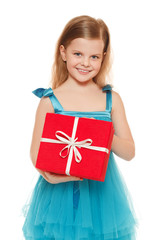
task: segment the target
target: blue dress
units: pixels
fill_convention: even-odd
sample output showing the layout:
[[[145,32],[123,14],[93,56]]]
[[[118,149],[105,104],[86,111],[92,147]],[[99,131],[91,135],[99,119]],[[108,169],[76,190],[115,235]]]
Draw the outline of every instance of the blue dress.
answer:
[[[105,181],[103,182],[85,179],[82,181],[69,182],[56,184],[50,184],[41,176],[39,177],[31,197],[30,202],[25,213],[25,221],[23,227],[23,233],[26,240],[107,240],[135,240],[135,231],[137,223],[131,200],[126,186],[116,164],[113,153],[111,150]],[[60,114],[82,117],[93,117],[100,120],[111,121],[112,95],[112,90],[109,84],[107,85],[101,90],[106,91],[106,110],[104,111],[87,112],[65,111],[53,92],[52,88],[46,89],[39,88],[32,92],[39,97],[49,97],[54,108],[55,113]]]

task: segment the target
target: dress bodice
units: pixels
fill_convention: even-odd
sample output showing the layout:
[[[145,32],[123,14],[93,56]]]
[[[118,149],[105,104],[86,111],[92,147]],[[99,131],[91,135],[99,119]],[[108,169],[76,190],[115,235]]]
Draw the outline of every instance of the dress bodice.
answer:
[[[54,110],[55,113],[60,114],[73,116],[82,117],[86,117],[90,118],[92,117],[96,119],[108,121],[111,121],[112,100],[112,95],[111,91],[112,89],[110,85],[107,85],[101,89],[106,92],[106,107],[105,111],[91,111],[87,112],[81,111],[65,111],[63,107],[55,95],[53,90],[50,88],[46,89],[42,88],[39,88],[33,91],[34,94],[40,98],[43,97],[49,97],[53,106]]]

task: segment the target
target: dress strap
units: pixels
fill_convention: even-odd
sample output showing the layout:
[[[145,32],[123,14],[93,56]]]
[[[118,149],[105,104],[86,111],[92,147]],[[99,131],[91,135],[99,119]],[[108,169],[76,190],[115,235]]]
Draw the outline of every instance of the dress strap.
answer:
[[[45,97],[49,97],[55,112],[58,110],[63,110],[63,107],[62,106],[54,94],[52,88],[45,89],[43,88],[38,88],[35,90],[31,92],[36,95],[36,96],[40,98]]]
[[[112,89],[111,84],[110,86],[109,84],[105,86],[101,89],[104,91],[106,91],[106,111],[107,111],[111,112],[112,108]]]

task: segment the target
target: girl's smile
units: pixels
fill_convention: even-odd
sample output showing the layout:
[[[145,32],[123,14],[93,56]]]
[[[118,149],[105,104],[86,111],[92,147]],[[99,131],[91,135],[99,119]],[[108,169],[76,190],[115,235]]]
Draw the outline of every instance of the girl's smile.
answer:
[[[89,73],[90,71],[91,73],[91,71],[79,68],[77,68],[78,72],[81,74],[85,75]]]
[[[75,81],[84,82],[89,81],[93,79],[98,73],[100,70],[104,54],[103,52],[104,46],[103,40],[99,39],[91,39],[77,38],[73,40],[72,40],[68,47],[66,48],[62,45],[61,44],[60,49],[61,55],[63,60],[66,61],[68,73],[68,79],[77,80]]]

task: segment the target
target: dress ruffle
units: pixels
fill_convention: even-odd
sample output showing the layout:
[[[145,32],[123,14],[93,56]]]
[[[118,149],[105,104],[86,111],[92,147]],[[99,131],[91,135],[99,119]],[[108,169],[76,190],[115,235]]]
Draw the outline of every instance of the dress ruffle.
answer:
[[[24,235],[26,240],[38,240],[42,239],[51,240],[117,240],[131,240],[135,239],[135,234],[136,220],[130,197],[126,186],[119,172],[112,153],[111,151],[105,182],[101,182],[85,179],[82,181],[53,184],[48,183],[44,178],[40,176],[35,188],[29,205],[29,209],[26,213],[26,219],[23,228]]]

